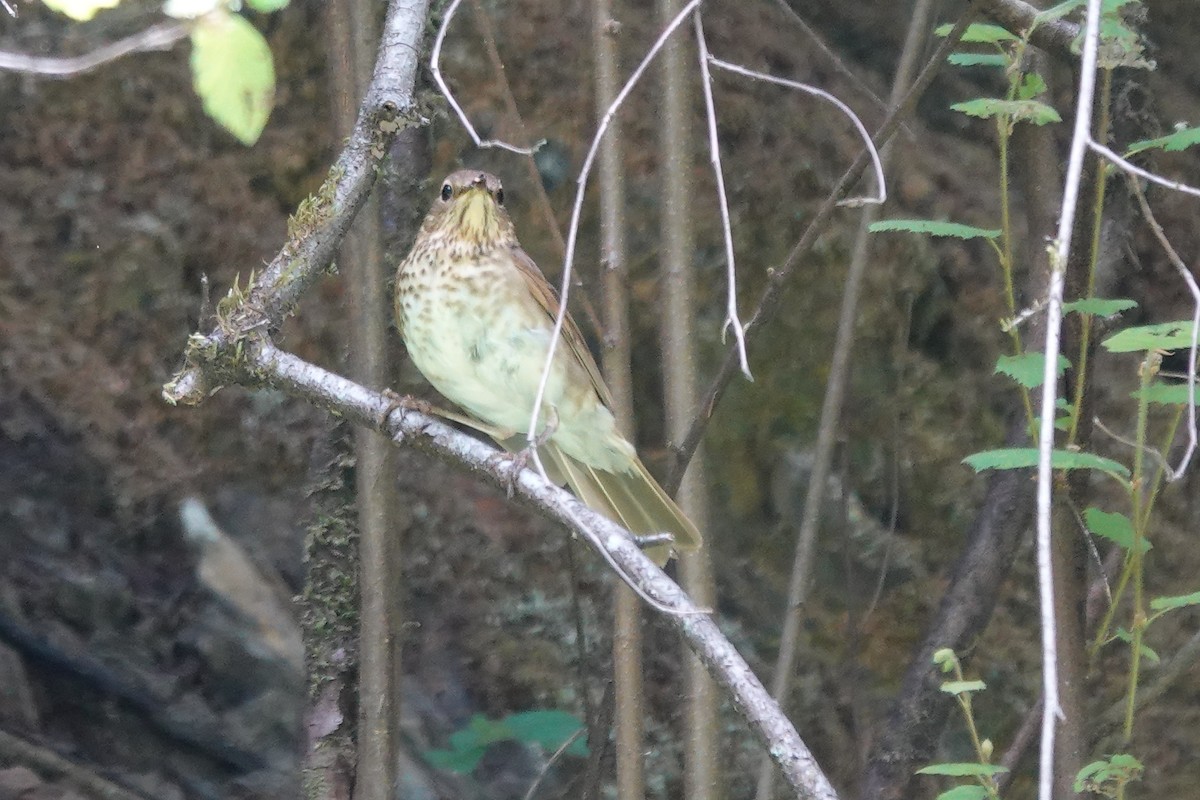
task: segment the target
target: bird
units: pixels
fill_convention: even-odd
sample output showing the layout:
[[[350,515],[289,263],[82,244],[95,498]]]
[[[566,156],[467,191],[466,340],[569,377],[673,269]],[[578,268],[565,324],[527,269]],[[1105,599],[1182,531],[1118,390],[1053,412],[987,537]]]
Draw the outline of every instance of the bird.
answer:
[[[532,410],[554,332],[560,297],[519,242],[505,205],[503,185],[496,175],[466,168],[446,176],[405,260],[398,266],[394,288],[395,319],[411,361],[438,392],[467,413],[466,421],[491,436],[508,451],[521,452],[528,444]],[[646,551],[661,567],[674,551],[695,549],[702,543],[698,529],[648,472],[631,443],[620,433],[613,413],[611,395],[576,323],[566,316],[550,370],[534,438],[537,454],[552,481],[567,485],[584,504],[637,535],[671,534],[672,546],[656,545]]]

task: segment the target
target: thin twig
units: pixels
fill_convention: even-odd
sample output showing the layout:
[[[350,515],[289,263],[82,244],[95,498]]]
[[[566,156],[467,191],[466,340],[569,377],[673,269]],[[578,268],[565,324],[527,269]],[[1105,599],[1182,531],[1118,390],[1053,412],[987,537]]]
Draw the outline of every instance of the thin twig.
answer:
[[[493,148],[503,149],[517,154],[530,155],[536,152],[546,141],[542,140],[530,147],[521,147],[499,140],[489,139],[485,140],[480,137],[443,78],[440,67],[441,50],[451,22],[463,0],[453,0],[447,8],[436,38],[430,58],[430,66],[433,77],[443,95],[478,148],[482,149]]]
[[[1107,159],[1121,170],[1170,189],[1194,196],[1200,197],[1200,188],[1195,187],[1181,182],[1168,179],[1139,167],[1124,158],[1109,148],[1089,138],[1087,142],[1088,147]]]
[[[1100,0],[1089,0],[1088,6],[1075,121],[1063,193],[1062,206],[1048,284],[1044,374],[1041,398],[1037,487],[1037,558],[1041,612],[1044,704],[1039,765],[1039,800],[1052,800],[1054,783],[1054,743],[1057,719],[1062,717],[1058,691],[1057,640],[1057,621],[1054,615],[1054,592],[1051,557],[1053,472],[1052,466],[1055,432],[1055,410],[1058,386],[1057,366],[1062,328],[1062,306],[1066,267],[1069,262],[1072,235],[1092,117],[1099,36]]]
[[[845,77],[861,91],[869,97],[885,112],[888,108],[887,102],[872,90],[865,80],[853,71],[844,61],[786,0],[776,0],[776,4],[804,33],[819,52],[829,60],[837,71]]]
[[[1093,423],[1100,431],[1121,444],[1133,449],[1140,447],[1137,442],[1117,433],[1106,426],[1099,417],[1093,417]],[[1169,480],[1173,478],[1173,473],[1165,457],[1156,448],[1146,445],[1142,445],[1143,451],[1153,459],[1163,469]]]
[[[85,73],[134,52],[167,50],[189,34],[188,27],[179,22],[171,22],[157,25],[82,55],[71,57],[47,57],[0,51],[0,69],[55,78],[69,78]],[[4,1],[5,6],[15,18],[15,10]]]
[[[758,331],[778,310],[783,292],[789,279],[831,219],[840,199],[857,180],[869,161],[869,154],[864,150],[837,182],[779,268],[768,271],[768,283],[745,327],[748,339],[758,335]],[[706,391],[685,439],[676,445],[676,456],[664,487],[669,493],[677,486],[700,441],[720,399],[738,367],[740,360],[736,350],[731,347]],[[889,113],[874,136],[875,147],[880,147],[890,139],[921,95],[944,66],[947,55],[956,47],[976,12],[972,5],[956,23],[926,64],[901,103]]]
[[[694,23],[706,110],[710,158],[715,178],[726,252],[727,270],[727,300],[726,317],[722,331],[733,330],[742,372],[748,380],[753,380],[746,351],[744,328],[738,315],[735,258],[731,225],[721,159],[711,75],[709,68],[710,55],[704,35],[701,14],[698,10],[694,17]]]
[[[588,179],[599,148],[600,141],[618,110],[667,40],[700,4],[703,0],[691,0],[663,30],[604,114],[599,123],[577,180],[578,187],[568,230],[568,237],[561,278],[560,301],[543,370],[533,404],[527,437],[531,444],[536,439],[541,408],[565,318],[571,281],[571,274],[583,203]]]
[[[1187,365],[1187,378],[1188,394],[1187,399],[1189,444],[1178,468],[1172,470],[1164,461],[1163,466],[1168,481],[1176,480],[1184,474],[1197,448],[1196,389],[1197,347],[1200,336],[1200,289],[1194,277],[1168,239],[1152,211],[1137,180],[1129,179],[1128,182],[1138,200],[1142,213],[1172,264],[1188,286],[1194,300],[1191,343]]]
[[[568,748],[582,736],[586,732],[586,728],[580,728],[573,733],[551,756],[542,767],[524,796],[524,800],[532,800],[537,790],[547,774],[550,768],[558,761]]]
[[[836,107],[851,120],[865,144],[875,172],[876,185],[878,193],[876,197],[856,197],[843,199],[837,202],[840,206],[857,207],[869,204],[883,204],[886,200],[886,186],[879,154],[872,137],[856,114],[843,102],[831,93],[803,83],[752,70],[717,58],[709,55],[710,63],[719,68],[747,77],[802,91],[825,100]]]

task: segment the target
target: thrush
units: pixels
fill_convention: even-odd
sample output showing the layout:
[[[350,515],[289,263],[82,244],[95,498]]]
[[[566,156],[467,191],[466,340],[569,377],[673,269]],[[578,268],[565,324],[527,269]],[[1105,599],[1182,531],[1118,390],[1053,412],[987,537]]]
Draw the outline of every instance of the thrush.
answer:
[[[498,177],[478,170],[460,170],[446,177],[410,252],[397,271],[394,302],[397,322],[412,361],[437,391],[462,409],[505,448],[516,451],[526,446],[535,398],[547,358],[559,303],[557,294],[521,246],[504,205],[504,191]],[[568,485],[587,506],[640,535],[671,533],[676,549],[694,549],[700,545],[699,531],[645,469],[632,444],[620,434],[611,407],[611,396],[576,324],[567,316],[553,360],[535,430],[538,456],[552,479]],[[649,552],[662,564],[670,554],[661,546]]]

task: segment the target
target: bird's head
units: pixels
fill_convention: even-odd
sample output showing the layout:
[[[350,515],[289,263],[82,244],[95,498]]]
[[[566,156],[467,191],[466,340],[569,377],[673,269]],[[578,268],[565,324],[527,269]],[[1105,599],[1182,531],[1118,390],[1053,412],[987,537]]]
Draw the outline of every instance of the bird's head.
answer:
[[[495,176],[479,170],[459,170],[447,176],[442,183],[438,197],[426,220],[422,233],[440,238],[469,252],[479,252],[499,246],[516,245],[516,239],[513,225],[504,207],[504,191],[500,180]]]

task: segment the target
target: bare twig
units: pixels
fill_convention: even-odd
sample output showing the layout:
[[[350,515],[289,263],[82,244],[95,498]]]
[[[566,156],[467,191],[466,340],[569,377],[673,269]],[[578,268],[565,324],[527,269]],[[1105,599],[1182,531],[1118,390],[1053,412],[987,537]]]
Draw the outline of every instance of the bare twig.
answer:
[[[851,120],[865,144],[875,172],[876,185],[878,193],[876,197],[857,197],[841,199],[837,203],[843,206],[856,207],[868,204],[881,204],[886,201],[886,186],[878,151],[870,135],[857,115],[842,101],[830,93],[809,85],[750,69],[722,60],[710,55],[709,60],[712,65],[730,72],[754,79],[801,91],[818,97],[832,104]]]
[[[582,736],[586,732],[586,728],[580,728],[563,742],[544,764],[532,783],[524,796],[524,800],[533,800],[537,790],[553,765],[558,761],[568,748]]]
[[[544,139],[530,147],[522,147],[499,140],[482,139],[457,101],[441,74],[440,63],[441,50],[451,22],[462,0],[453,0],[446,10],[434,44],[430,58],[430,66],[433,77],[443,95],[478,148],[497,148],[524,155],[532,155],[544,144]]]
[[[864,150],[838,181],[780,267],[768,271],[768,283],[746,325],[748,341],[777,313],[787,282],[831,219],[839,201],[858,179],[870,159],[869,154]],[[676,458],[664,487],[670,492],[676,486],[700,442],[718,403],[738,367],[740,360],[736,349],[730,349],[701,401],[686,438],[677,444]],[[873,138],[877,148],[888,141],[944,64],[947,56],[957,45],[974,15],[974,6],[968,9],[941,43],[916,79],[901,103],[888,114]]]
[[[188,27],[179,21],[157,25],[82,55],[71,57],[58,57],[36,56],[0,51],[0,69],[55,78],[68,78],[80,75],[134,52],[167,50],[182,39],[188,37]],[[15,12],[5,3],[15,18]]]
[[[600,120],[577,180],[578,187],[568,230],[568,236],[561,278],[560,302],[544,366],[532,407],[527,440],[532,444],[537,435],[542,404],[565,318],[571,281],[571,274],[583,202],[589,176],[598,151],[600,142],[616,113],[667,40],[700,4],[703,0],[690,0],[659,35]]]
[[[514,477],[509,462],[486,444],[427,415],[395,404],[394,400],[279,350],[260,334],[241,340],[241,359],[217,367],[235,371],[237,379],[251,384],[264,383],[336,413],[355,424],[373,428],[398,444],[412,446],[456,464],[499,487],[511,488],[515,496],[545,515],[564,524],[584,538],[658,606],[670,610],[665,619],[676,628],[716,679],[728,688],[737,707],[780,766],[789,783],[800,797],[822,800],[837,800],[835,791],[802,740],[740,654],[721,633],[709,615],[698,609],[683,591],[635,545],[628,531],[583,505],[577,498],[529,469],[523,469]]]
[[[1062,323],[1062,308],[1065,271],[1069,260],[1072,235],[1092,117],[1099,36],[1100,0],[1089,0],[1074,129],[1063,193],[1062,205],[1048,285],[1044,375],[1041,397],[1037,494],[1037,556],[1042,629],[1043,684],[1044,697],[1039,766],[1039,800],[1052,800],[1054,783],[1054,742],[1057,719],[1062,716],[1059,698],[1057,652],[1057,639],[1051,554],[1052,516],[1052,458],[1055,434],[1055,408],[1058,386],[1057,371]]]
[[[1197,447],[1196,391],[1197,345],[1200,334],[1200,290],[1194,277],[1168,239],[1149,206],[1144,193],[1136,180],[1130,179],[1128,182],[1136,197],[1144,217],[1175,268],[1187,285],[1192,296],[1194,304],[1193,309],[1192,334],[1187,366],[1187,378],[1188,394],[1187,398],[1188,432],[1189,444],[1178,468],[1173,469],[1164,462],[1163,466],[1168,480],[1172,481],[1181,477],[1185,473]]]
[[[705,99],[710,157],[715,177],[726,252],[727,280],[727,306],[723,332],[732,329],[742,372],[748,380],[753,380],[746,352],[744,328],[738,315],[735,258],[731,225],[721,159],[711,75],[709,68],[710,55],[704,35],[701,14],[698,10],[694,17],[694,26],[697,43],[703,90]]]
[[[1195,187],[1181,182],[1168,179],[1137,166],[1121,156],[1109,148],[1088,137],[1087,146],[1110,161],[1114,165],[1125,172],[1142,178],[1170,189],[1194,196],[1200,197],[1200,188]]]

